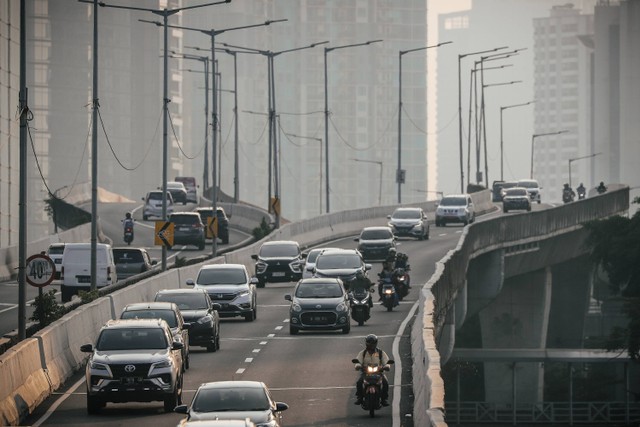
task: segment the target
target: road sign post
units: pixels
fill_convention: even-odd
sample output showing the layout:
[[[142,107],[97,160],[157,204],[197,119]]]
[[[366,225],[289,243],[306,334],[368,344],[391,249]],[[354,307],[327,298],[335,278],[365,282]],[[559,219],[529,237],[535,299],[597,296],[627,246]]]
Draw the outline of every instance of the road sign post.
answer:
[[[212,216],[208,218],[207,217],[206,238],[217,239],[218,235],[218,221],[217,214],[216,216]]]
[[[30,285],[41,288],[50,284],[54,280],[56,269],[55,263],[47,255],[41,254],[37,254],[29,257],[26,264],[26,274],[25,276],[26,280]]]

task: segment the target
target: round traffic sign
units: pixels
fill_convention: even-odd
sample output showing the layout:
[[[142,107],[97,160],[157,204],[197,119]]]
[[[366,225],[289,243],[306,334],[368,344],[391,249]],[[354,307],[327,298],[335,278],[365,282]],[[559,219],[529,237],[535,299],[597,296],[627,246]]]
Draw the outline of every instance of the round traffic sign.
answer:
[[[56,269],[55,263],[48,256],[41,254],[37,254],[29,257],[26,264],[26,281],[31,285],[37,287],[43,287],[49,285],[54,280]]]

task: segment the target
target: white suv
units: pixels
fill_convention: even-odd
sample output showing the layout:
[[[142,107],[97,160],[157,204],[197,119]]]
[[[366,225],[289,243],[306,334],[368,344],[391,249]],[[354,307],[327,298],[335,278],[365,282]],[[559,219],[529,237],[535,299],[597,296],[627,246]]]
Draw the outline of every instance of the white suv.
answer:
[[[518,181],[518,187],[522,187],[526,188],[532,202],[537,202],[539,205],[541,202],[541,189],[537,181],[532,179],[523,179]]]
[[[472,200],[469,194],[461,194],[459,195],[449,195],[442,198],[436,210],[435,220],[435,224],[437,227],[444,226],[448,223],[462,223],[466,225],[475,221],[475,208]]]
[[[149,191],[146,196],[141,199],[144,201],[143,214],[143,220],[148,220],[151,216],[156,217],[162,219],[162,191]],[[167,203],[166,212],[167,216],[174,212],[174,202],[170,192],[167,191],[166,196]]]

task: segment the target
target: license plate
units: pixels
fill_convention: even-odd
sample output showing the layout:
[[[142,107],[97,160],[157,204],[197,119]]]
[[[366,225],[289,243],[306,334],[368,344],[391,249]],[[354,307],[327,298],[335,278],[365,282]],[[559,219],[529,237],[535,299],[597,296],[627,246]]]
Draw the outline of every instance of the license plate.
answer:
[[[275,272],[271,275],[274,277],[284,277],[285,275],[285,273],[283,272]]]
[[[188,231],[191,229],[188,227],[179,227],[179,231]]]
[[[326,317],[324,316],[314,316],[313,319],[313,321],[318,322],[326,322]]]
[[[142,381],[142,378],[140,377],[125,377],[123,378],[122,379],[122,383],[125,384],[131,384],[138,383]]]
[[[89,276],[76,276],[78,284],[79,283],[90,283],[91,281],[91,277]]]

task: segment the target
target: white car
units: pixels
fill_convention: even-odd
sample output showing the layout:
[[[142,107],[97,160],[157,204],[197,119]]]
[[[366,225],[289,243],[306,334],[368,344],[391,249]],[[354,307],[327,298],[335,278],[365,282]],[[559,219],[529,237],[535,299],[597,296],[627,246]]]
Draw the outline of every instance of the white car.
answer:
[[[518,181],[518,187],[526,188],[532,202],[537,202],[539,205],[541,202],[541,189],[537,181],[532,179],[523,179]]]
[[[162,191],[149,191],[146,196],[141,199],[144,201],[143,212],[143,220],[147,220],[151,217],[162,219]],[[167,202],[166,211],[167,217],[174,212],[174,204],[173,199],[170,192],[166,192],[166,204]]]
[[[435,220],[435,224],[437,227],[444,226],[448,223],[461,223],[465,225],[475,222],[475,209],[474,204],[469,194],[460,194],[458,195],[449,195],[442,198],[436,210]]]

